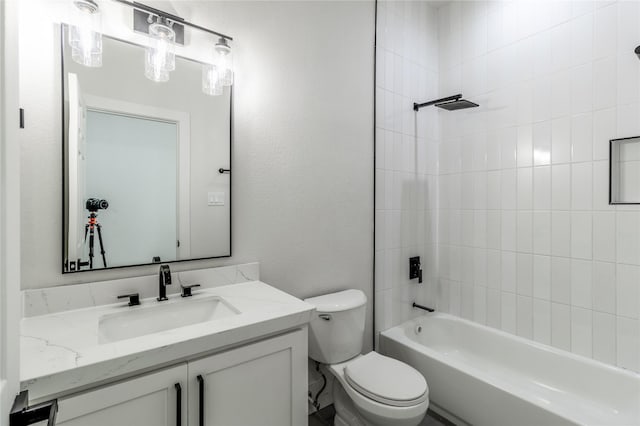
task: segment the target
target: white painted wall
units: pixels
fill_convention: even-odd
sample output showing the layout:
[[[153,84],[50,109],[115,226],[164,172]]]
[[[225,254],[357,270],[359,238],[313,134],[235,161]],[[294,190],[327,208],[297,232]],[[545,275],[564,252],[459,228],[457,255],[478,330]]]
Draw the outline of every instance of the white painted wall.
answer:
[[[8,426],[8,413],[15,397],[19,390],[19,377],[20,363],[18,347],[19,341],[20,301],[19,283],[21,275],[20,268],[20,163],[19,159],[20,153],[18,134],[18,92],[17,88],[19,79],[17,71],[18,46],[17,39],[11,36],[17,31],[17,2],[11,1],[0,2],[0,426]]]
[[[176,2],[177,13],[201,25],[210,26],[234,37],[236,78],[234,89],[233,204],[233,258],[177,264],[172,269],[180,270],[256,261],[261,262],[261,279],[300,298],[346,288],[360,288],[372,299],[373,253],[373,80],[374,4],[370,2]],[[26,108],[28,124],[22,139],[22,288],[34,288],[147,274],[156,270],[155,266],[61,276],[61,151],[60,84],[58,43],[51,25],[28,24],[22,20],[21,103]],[[46,13],[32,1],[21,1],[23,18]],[[370,308],[367,332],[371,336]]]

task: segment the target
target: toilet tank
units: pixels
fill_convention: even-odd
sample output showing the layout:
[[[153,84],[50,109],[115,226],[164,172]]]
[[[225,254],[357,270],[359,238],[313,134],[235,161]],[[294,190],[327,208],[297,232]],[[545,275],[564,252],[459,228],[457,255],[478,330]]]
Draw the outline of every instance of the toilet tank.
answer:
[[[363,346],[366,306],[366,297],[362,291],[353,289],[306,299],[304,301],[316,307],[310,323],[309,338],[309,357],[316,361],[327,364],[333,364],[343,362],[360,354]]]

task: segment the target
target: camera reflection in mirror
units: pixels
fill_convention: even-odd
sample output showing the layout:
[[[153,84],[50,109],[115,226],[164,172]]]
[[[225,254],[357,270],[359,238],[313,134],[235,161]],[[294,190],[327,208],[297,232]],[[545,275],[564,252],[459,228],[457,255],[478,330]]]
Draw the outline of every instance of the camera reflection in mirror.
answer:
[[[231,88],[225,87],[223,96],[211,97],[202,93],[199,87],[189,83],[200,76],[201,64],[178,56],[176,71],[169,82],[153,83],[138,72],[139,62],[144,55],[144,47],[105,37],[105,60],[102,68],[91,69],[75,64],[63,47],[65,150],[65,210],[64,273],[90,269],[78,266],[89,260],[89,244],[83,239],[89,213],[84,206],[88,198],[108,199],[109,208],[99,212],[108,268],[152,263],[153,257],[160,257],[163,262],[230,256],[230,175],[217,173],[219,168],[230,168]],[[209,193],[220,193],[227,202],[210,204],[207,198]],[[93,264],[94,269],[104,268],[101,260]]]

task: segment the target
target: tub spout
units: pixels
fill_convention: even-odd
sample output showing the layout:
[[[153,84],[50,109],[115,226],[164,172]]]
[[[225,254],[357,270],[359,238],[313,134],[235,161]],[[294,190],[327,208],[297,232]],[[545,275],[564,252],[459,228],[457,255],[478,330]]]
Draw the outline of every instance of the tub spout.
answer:
[[[434,309],[429,308],[425,306],[418,304],[414,302],[413,301],[412,307],[417,308],[430,312],[434,312]]]

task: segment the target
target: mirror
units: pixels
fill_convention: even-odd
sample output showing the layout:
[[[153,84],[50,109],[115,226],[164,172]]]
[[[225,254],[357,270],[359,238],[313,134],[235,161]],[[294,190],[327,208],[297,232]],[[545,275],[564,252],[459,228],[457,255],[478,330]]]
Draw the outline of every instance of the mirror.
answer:
[[[176,56],[176,66],[168,82],[154,83],[143,76],[145,47],[103,36],[103,65],[99,68],[88,68],[73,62],[66,40],[67,29],[63,24],[62,39],[64,150],[63,155],[64,201],[63,273],[156,263],[231,256],[231,250],[231,163],[231,87],[225,87],[222,96],[208,96],[201,91],[202,63]]]
[[[640,137],[630,137],[610,140],[610,169],[609,192],[610,198],[609,202],[611,205],[620,204],[640,204]]]

